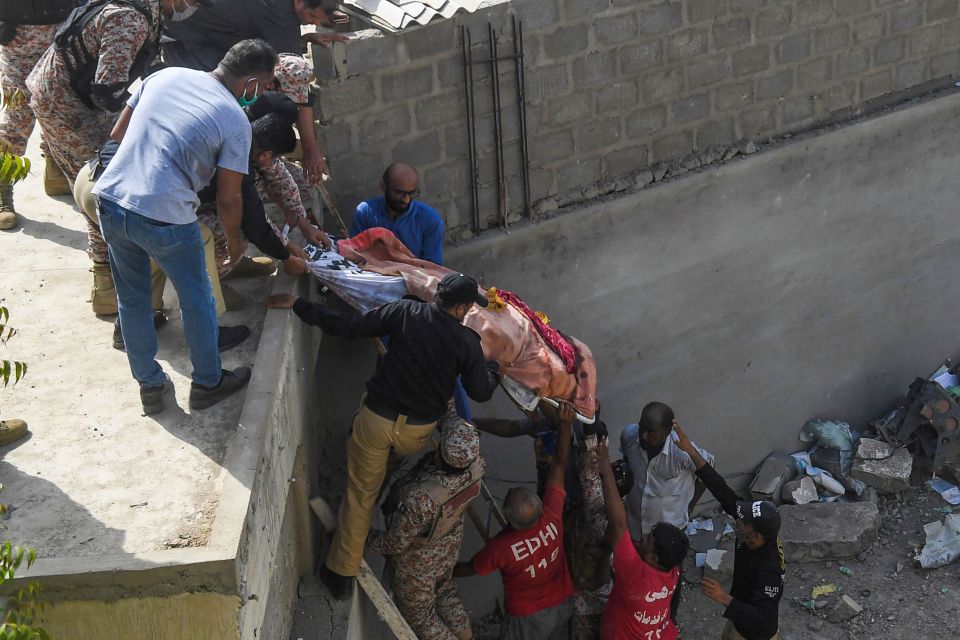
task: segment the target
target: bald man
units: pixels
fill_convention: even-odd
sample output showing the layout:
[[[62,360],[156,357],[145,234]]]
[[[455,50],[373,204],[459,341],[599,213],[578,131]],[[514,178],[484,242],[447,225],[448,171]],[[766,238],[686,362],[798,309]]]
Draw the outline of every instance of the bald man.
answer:
[[[548,472],[542,501],[533,490],[523,487],[512,488],[505,497],[503,508],[509,526],[492,539],[468,562],[458,563],[454,570],[454,577],[466,577],[499,571],[503,585],[505,614],[501,629],[500,640],[546,640],[559,630],[566,628],[573,611],[573,584],[564,551],[563,505],[565,496],[564,475],[572,438],[575,413],[573,406],[565,402],[560,407],[557,453]]]
[[[354,236],[370,228],[381,227],[388,229],[418,258],[443,265],[443,245],[445,226],[442,218],[436,210],[417,199],[420,195],[419,184],[419,174],[416,168],[405,162],[395,162],[385,169],[379,185],[385,195],[367,200],[358,205],[351,226],[350,235]]]

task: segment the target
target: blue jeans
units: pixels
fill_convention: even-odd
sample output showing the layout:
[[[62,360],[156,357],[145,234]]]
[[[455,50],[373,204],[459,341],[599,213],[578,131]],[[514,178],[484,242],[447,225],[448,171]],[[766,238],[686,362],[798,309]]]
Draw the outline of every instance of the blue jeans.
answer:
[[[193,368],[192,381],[203,386],[216,386],[220,382],[222,370],[218,346],[218,330],[216,312],[210,281],[206,270],[202,236],[197,222],[179,225],[166,223],[142,216],[106,199],[99,199],[101,229],[108,246],[111,269],[118,297],[119,316],[131,372],[142,388],[161,386],[166,376],[155,358],[158,347],[152,316],[150,266],[150,258],[154,259],[173,285],[178,294],[186,339]]]

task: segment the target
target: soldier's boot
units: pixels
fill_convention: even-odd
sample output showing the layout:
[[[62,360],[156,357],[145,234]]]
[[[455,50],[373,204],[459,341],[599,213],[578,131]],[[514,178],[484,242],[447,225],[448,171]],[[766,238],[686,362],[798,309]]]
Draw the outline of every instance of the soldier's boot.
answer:
[[[108,315],[117,314],[118,310],[116,292],[109,263],[94,263],[93,270],[93,286],[91,292],[91,301],[93,312],[97,315]]]
[[[44,191],[49,196],[54,196],[71,195],[72,193],[68,180],[58,165],[50,155],[45,155],[44,183]]]
[[[5,230],[15,228],[18,223],[17,215],[14,208],[13,189],[13,184],[9,182],[0,182],[0,229]]]

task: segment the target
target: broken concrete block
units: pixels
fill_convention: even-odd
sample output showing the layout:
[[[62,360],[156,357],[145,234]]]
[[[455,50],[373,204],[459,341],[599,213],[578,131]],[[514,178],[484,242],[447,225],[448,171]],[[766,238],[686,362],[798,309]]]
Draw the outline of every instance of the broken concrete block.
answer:
[[[794,459],[789,455],[778,453],[773,453],[764,460],[758,469],[749,489],[754,500],[766,500],[778,504],[782,503],[781,493],[783,484],[795,478],[797,471]]]
[[[780,535],[786,562],[816,561],[825,559],[853,557],[869,548],[877,539],[881,518],[876,504],[869,502],[833,502],[829,503],[812,503],[804,505],[784,505],[779,508],[782,521]]]
[[[908,488],[913,465],[913,459],[910,453],[904,448],[896,448],[891,445],[878,440],[867,438],[862,438],[856,454],[856,458],[852,469],[851,476],[875,488],[881,493],[896,494]]]
[[[863,610],[862,606],[845,594],[838,602],[836,606],[831,612],[828,617],[829,621],[835,623],[846,621],[858,616]]]
[[[807,476],[799,480],[794,480],[784,484],[781,494],[785,503],[801,505],[816,501],[819,497],[814,480],[811,477]]]

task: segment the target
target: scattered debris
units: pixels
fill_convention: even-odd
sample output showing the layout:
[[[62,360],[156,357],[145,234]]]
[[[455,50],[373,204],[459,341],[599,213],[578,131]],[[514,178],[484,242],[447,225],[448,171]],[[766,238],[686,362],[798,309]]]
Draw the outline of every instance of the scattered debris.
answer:
[[[948,361],[929,379],[917,378],[910,386],[908,393],[899,403],[893,414],[875,424],[881,438],[894,445],[910,446],[913,452],[930,460],[934,472],[940,472],[946,464],[960,462],[960,406],[937,380],[947,384],[955,384],[956,377]]]
[[[852,570],[848,567],[844,566],[840,566],[838,569],[840,573],[841,573],[846,576],[851,577],[854,575]]]
[[[936,492],[951,505],[960,505],[960,488],[942,479],[934,478],[926,482],[927,486]]]
[[[716,549],[710,549],[705,553],[704,572],[704,576],[713,578],[721,582],[732,577],[734,566],[734,553],[728,550]]]
[[[833,495],[820,497],[820,502],[831,501],[836,496],[843,495],[846,490],[842,483],[836,480],[829,472],[814,465],[808,452],[798,452],[791,456],[800,470],[812,479],[816,485]]]
[[[811,594],[811,598],[814,600],[821,596],[837,592],[839,589],[837,585],[832,583],[825,584],[819,585],[813,588]]]
[[[796,467],[792,456],[780,453],[773,453],[764,460],[758,469],[749,489],[754,500],[766,500],[778,504],[782,503],[781,495],[783,485],[793,479],[797,473]]]
[[[926,542],[921,552],[915,559],[918,567],[929,569],[944,566],[951,563],[960,556],[960,514],[954,514],[946,517],[943,523],[936,521],[929,523],[924,526],[926,537]]]
[[[829,621],[836,623],[846,621],[854,618],[863,612],[863,608],[858,603],[847,595],[843,595],[828,617]]]
[[[881,519],[877,505],[869,502],[832,502],[828,503],[812,503],[804,505],[784,505],[779,508],[782,520],[780,536],[786,561],[791,562],[854,557],[866,550],[877,540]]]
[[[819,497],[814,480],[808,476],[798,480],[793,480],[784,484],[781,494],[783,501],[790,504],[802,505],[818,501]]]
[[[876,439],[866,438],[861,438],[851,474],[855,478],[884,493],[894,494],[906,490],[910,485],[909,481],[913,466],[913,458],[906,448],[894,446]]]

